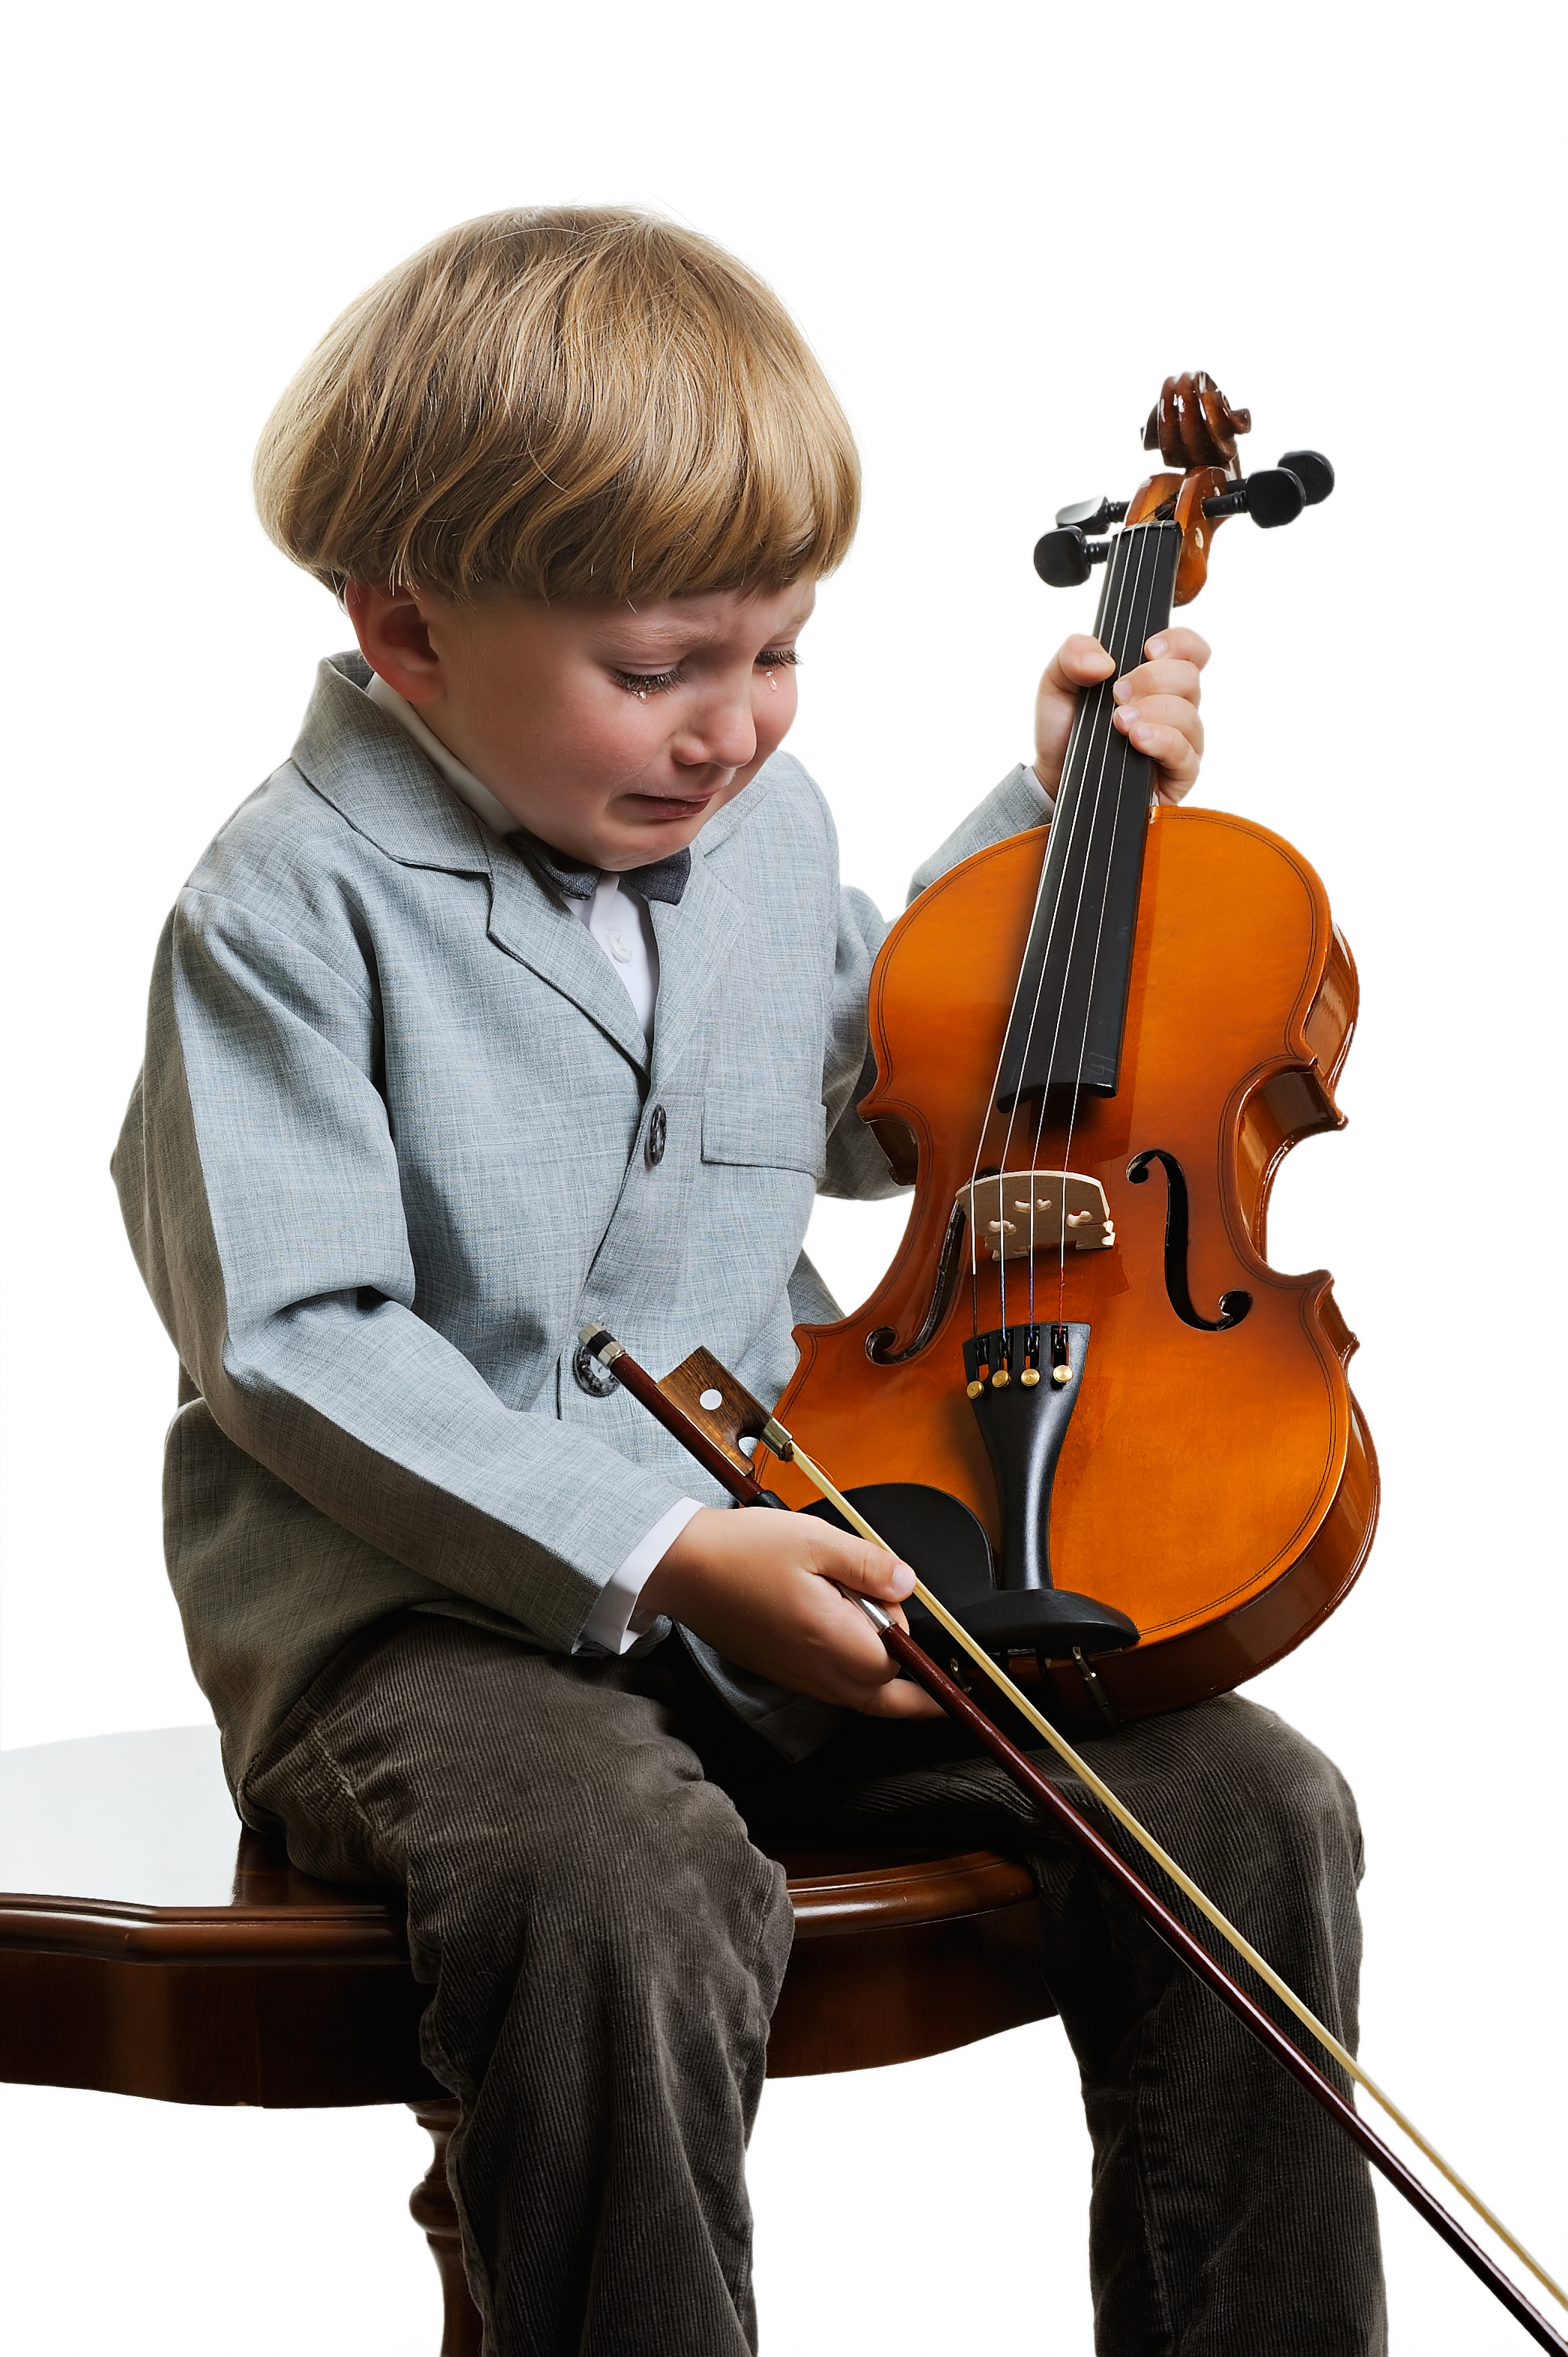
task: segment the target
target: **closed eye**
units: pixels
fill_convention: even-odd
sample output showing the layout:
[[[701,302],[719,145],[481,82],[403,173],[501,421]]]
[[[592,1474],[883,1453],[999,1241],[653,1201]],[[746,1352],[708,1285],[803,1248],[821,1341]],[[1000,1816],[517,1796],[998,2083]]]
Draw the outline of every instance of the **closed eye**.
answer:
[[[641,673],[618,669],[611,673],[618,684],[629,694],[641,697],[666,692],[682,683],[685,675],[682,667],[678,665],[661,672]],[[780,647],[763,651],[757,658],[755,667],[765,672],[797,667],[800,658],[794,648]]]

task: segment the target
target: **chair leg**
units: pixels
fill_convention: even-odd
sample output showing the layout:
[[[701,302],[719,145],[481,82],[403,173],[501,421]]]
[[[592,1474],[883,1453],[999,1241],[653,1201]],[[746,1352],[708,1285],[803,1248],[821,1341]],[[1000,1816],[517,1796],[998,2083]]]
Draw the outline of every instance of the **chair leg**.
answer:
[[[460,2104],[455,2097],[420,2102],[409,2106],[434,2140],[435,2151],[429,2169],[410,2198],[410,2211],[416,2222],[424,2229],[442,2281],[445,2322],[440,2357],[482,2357],[482,2320],[470,2295],[464,2266],[457,2213],[447,2179],[446,2162],[448,2141],[460,2118]]]

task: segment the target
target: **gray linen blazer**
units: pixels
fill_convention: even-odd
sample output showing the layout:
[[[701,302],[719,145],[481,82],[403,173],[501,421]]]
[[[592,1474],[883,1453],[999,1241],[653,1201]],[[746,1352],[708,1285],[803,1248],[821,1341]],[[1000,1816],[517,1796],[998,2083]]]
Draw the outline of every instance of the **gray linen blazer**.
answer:
[[[768,1404],[794,1368],[793,1321],[838,1314],[800,1246],[816,1191],[886,1196],[895,1182],[854,1106],[868,1082],[866,981],[886,927],[865,897],[839,888],[835,834],[822,795],[795,760],[779,754],[702,830],[681,904],[652,904],[660,978],[651,1052],[620,981],[597,944],[510,844],[489,834],[364,688],[371,675],[356,655],[325,662],[294,755],[222,828],[176,904],[156,955],[145,1060],[113,1166],[134,1254],[181,1361],[180,1404],[166,1442],[166,1554],[196,1674],[215,1711],[232,1781],[333,1654],[360,1629],[400,1607],[452,1612],[544,1649],[572,1652],[602,1584],[682,1494],[723,1503],[722,1494],[627,1395],[587,1396],[571,1372],[579,1327],[600,1318],[656,1372],[705,1343]],[[732,1704],[790,1757],[822,1738],[832,1715],[698,1652]],[[1038,783],[1020,768],[993,793],[916,881],[1046,814]],[[656,1166],[645,1151],[653,1109],[664,1108],[667,1146]]]

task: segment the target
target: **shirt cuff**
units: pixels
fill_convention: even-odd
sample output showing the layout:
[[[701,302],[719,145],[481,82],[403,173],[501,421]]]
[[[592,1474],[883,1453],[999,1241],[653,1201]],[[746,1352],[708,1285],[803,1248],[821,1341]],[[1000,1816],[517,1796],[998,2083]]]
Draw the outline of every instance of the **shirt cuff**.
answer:
[[[583,1626],[580,1635],[613,1656],[624,1654],[651,1627],[657,1616],[639,1612],[639,1600],[644,1585],[668,1550],[702,1506],[683,1497],[660,1519],[613,1574],[600,1592]]]
[[[1047,788],[1039,779],[1034,765],[1031,763],[1024,765],[1026,776],[1037,785],[1045,798],[1047,812],[1054,811],[1056,797],[1056,789]]]

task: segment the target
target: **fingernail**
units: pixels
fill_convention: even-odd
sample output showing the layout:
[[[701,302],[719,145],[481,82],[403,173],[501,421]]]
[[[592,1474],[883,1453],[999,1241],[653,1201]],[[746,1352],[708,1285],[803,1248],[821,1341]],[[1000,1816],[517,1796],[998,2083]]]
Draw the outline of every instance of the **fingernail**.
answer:
[[[1157,635],[1147,642],[1145,652],[1152,658],[1159,658],[1165,653],[1168,640],[1162,635]]]
[[[1116,679],[1112,686],[1112,694],[1115,700],[1124,702],[1133,694],[1129,679],[1124,675]]]
[[[1122,704],[1117,707],[1113,715],[1113,722],[1130,732],[1137,721],[1137,711],[1135,706],[1128,704]]]

